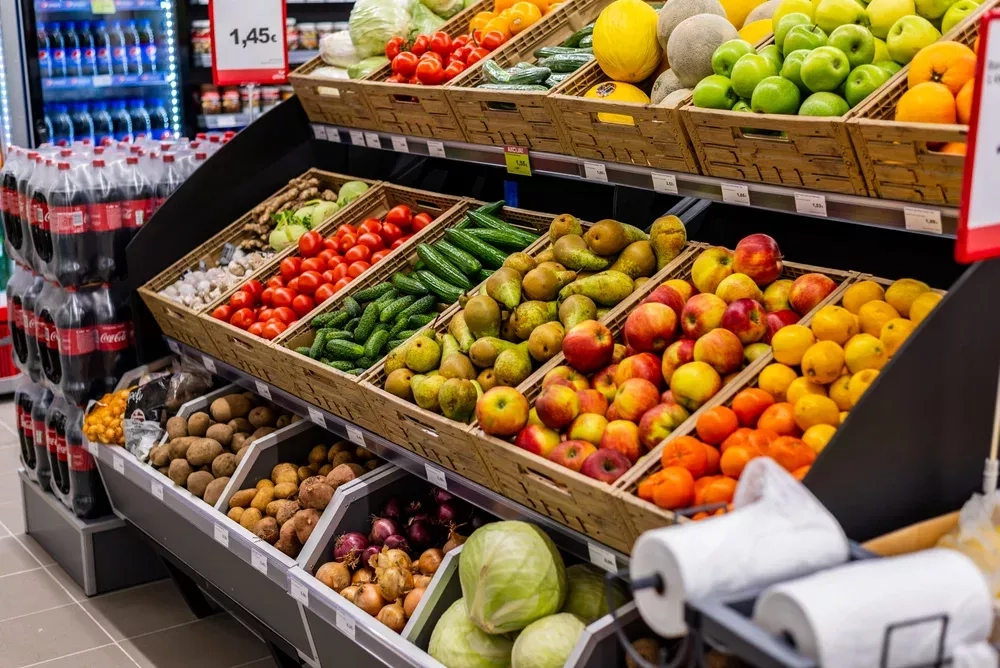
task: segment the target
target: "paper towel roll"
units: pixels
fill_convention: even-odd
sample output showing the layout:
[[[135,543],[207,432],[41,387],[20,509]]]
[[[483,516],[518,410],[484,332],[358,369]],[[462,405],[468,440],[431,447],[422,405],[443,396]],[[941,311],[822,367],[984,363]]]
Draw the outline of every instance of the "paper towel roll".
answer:
[[[848,542],[838,523],[808,490],[770,459],[758,458],[751,461],[744,473],[735,499],[736,511],[710,520],[673,526],[644,533],[634,545],[630,563],[631,580],[658,574],[665,585],[661,592],[650,589],[636,591],[635,600],[643,618],[653,631],[665,637],[677,637],[685,634],[684,605],[686,600],[716,595],[726,595],[798,577],[847,561],[849,554]]]
[[[943,630],[945,659],[952,658],[956,647],[980,642],[988,638],[992,625],[992,602],[987,582],[973,562],[962,554],[948,549],[933,549],[905,556],[858,561],[793,581],[771,586],[759,597],[754,607],[753,621],[765,631],[789,638],[800,653],[819,662],[825,668],[900,668],[932,665],[937,660]],[[883,664],[883,653],[889,628],[888,652]],[[946,625],[940,615],[947,615]]]

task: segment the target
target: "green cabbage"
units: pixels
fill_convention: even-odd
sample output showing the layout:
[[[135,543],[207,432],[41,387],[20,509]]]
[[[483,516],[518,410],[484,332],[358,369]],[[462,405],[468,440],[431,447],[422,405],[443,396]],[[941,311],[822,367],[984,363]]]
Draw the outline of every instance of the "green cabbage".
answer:
[[[520,634],[514,644],[512,655],[512,668],[560,668],[565,665],[585,627],[581,620],[569,613],[561,613],[539,619],[526,627]]]
[[[440,28],[446,20],[437,15],[427,6],[418,1],[413,3],[411,10],[411,15],[412,21],[409,35],[411,40],[422,34],[429,36]]]
[[[347,204],[356,199],[366,191],[370,187],[365,182],[359,181],[350,181],[343,184],[339,190],[337,203],[341,209]]]
[[[270,246],[276,251],[280,251],[291,245],[296,244],[299,238],[308,231],[308,228],[301,224],[294,222],[282,222],[270,233],[269,240]]]
[[[590,565],[579,564],[566,568],[567,586],[567,597],[561,612],[570,613],[578,617],[586,624],[592,623],[601,617],[609,613],[604,591],[604,572]],[[620,585],[616,582],[613,588],[613,595],[615,608],[621,607],[627,599]]]
[[[431,11],[438,16],[447,19],[452,17],[464,8],[463,0],[421,0],[422,4],[426,6]]]
[[[352,65],[347,68],[347,72],[350,79],[361,79],[389,62],[388,58],[383,55],[379,55],[366,58],[357,63]]]
[[[359,58],[366,58],[377,55],[384,55],[386,43],[394,36],[406,37],[410,29],[410,15],[408,7],[410,0],[358,0],[354,5],[349,18],[349,29],[351,38]]]
[[[310,214],[308,222],[310,229],[315,229],[331,216],[338,211],[338,207],[337,203],[328,201],[320,201],[313,206]]]
[[[321,58],[326,64],[337,67],[346,68],[356,63],[360,60],[350,36],[349,31],[344,30],[325,35],[321,38],[319,48]]]
[[[534,525],[518,521],[503,521],[488,524],[473,532],[462,548],[459,571],[462,591],[467,603],[470,617],[477,626],[488,633],[495,634],[519,630],[536,620],[560,611],[566,596],[566,574],[563,561],[551,539]]]
[[[442,615],[435,626],[430,639],[428,649],[429,655],[449,668],[505,668],[511,666],[511,654],[513,642],[503,636],[486,634],[473,624],[469,619],[464,599],[459,599]]]

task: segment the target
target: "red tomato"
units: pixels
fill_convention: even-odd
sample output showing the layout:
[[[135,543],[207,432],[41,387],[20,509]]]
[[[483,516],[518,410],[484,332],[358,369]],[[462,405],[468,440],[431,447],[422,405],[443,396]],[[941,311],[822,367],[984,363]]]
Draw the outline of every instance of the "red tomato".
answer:
[[[333,250],[336,253],[340,252],[340,248],[338,239],[334,237],[330,237],[324,241],[324,245],[325,249]]]
[[[254,312],[249,308],[242,308],[234,312],[230,320],[230,324],[241,329],[245,330],[255,322]]]
[[[323,280],[322,276],[319,272],[310,270],[311,271],[304,271],[298,278],[298,291],[304,295],[312,295],[318,287],[322,284]]]
[[[332,269],[339,265],[344,263],[344,258],[340,255],[335,255],[328,260],[327,265],[327,269]]]
[[[368,218],[358,229],[361,234],[380,234],[383,228],[382,222],[375,218]]]
[[[401,75],[397,74],[393,74],[386,78],[386,82],[391,83],[395,83],[400,84],[407,83],[408,79]]]
[[[429,45],[430,49],[444,57],[448,56],[453,49],[451,37],[447,33],[438,31],[432,34]]]
[[[468,57],[473,51],[474,47],[470,45],[463,45],[455,49],[449,57],[449,61],[454,61],[456,60],[465,63]]]
[[[420,213],[415,216],[413,220],[412,229],[413,233],[418,232],[426,227],[433,222],[433,218],[428,213]]]
[[[256,305],[256,301],[251,293],[241,290],[239,290],[230,297],[229,304],[234,309],[251,308]]]
[[[315,301],[310,295],[300,294],[293,301],[291,307],[299,317],[305,316],[307,314],[315,307]]]
[[[420,81],[418,80],[416,76],[414,76],[409,79],[408,83],[412,85],[422,85]]]
[[[296,295],[296,292],[292,289],[288,287],[283,287],[281,288],[275,288],[273,295],[273,302],[276,307],[285,307],[289,306]]]
[[[347,275],[348,267],[349,265],[345,262],[335,267],[331,270],[335,280],[339,280]]]
[[[327,267],[327,262],[317,257],[312,257],[303,261],[300,269],[300,273],[308,271],[323,272]]]
[[[337,293],[346,286],[353,280],[351,277],[345,276],[337,281],[334,285],[334,289]]]
[[[489,51],[493,51],[506,41],[504,34],[498,31],[490,31],[483,36],[480,45]]]
[[[444,57],[440,54],[433,51],[428,51],[420,57],[420,61],[430,60],[438,63],[443,66],[444,62]],[[418,64],[419,67],[419,61]]]
[[[344,234],[340,239],[340,248],[342,252],[345,252],[351,248],[356,244],[357,238],[356,234]]]
[[[377,263],[383,259],[387,255],[392,251],[388,249],[384,249],[374,253],[371,257],[371,263],[373,264]]]
[[[247,330],[249,333],[259,337],[263,335],[264,322],[258,321],[249,326]]]
[[[265,288],[259,280],[249,280],[240,289],[251,294],[256,298],[259,298]]]
[[[322,273],[322,278],[324,283],[331,283],[335,282],[336,278],[334,275],[332,270],[327,270]]]
[[[261,294],[260,299],[261,303],[266,306],[273,306],[273,296],[274,288],[269,287],[265,288]]]
[[[263,308],[258,312],[256,317],[259,322],[265,322],[273,317],[273,313],[274,309],[270,308]]]
[[[370,234],[362,234],[358,239],[358,245],[366,246],[373,251],[384,249],[385,245],[382,239],[379,235],[368,233]]]
[[[411,224],[413,217],[411,209],[406,205],[397,205],[390,209],[385,216],[385,223],[390,223],[398,226],[401,228],[406,228]]]
[[[285,281],[281,275],[276,275],[269,279],[266,284],[267,287],[274,288],[282,287],[285,285]]]
[[[426,52],[429,47],[429,39],[427,35],[419,35],[414,41],[410,49],[411,52],[419,56]]]
[[[415,54],[411,52],[402,52],[392,59],[392,70],[395,75],[408,78],[413,75],[419,57]]]
[[[286,282],[298,276],[301,270],[302,258],[296,256],[284,258],[280,264],[280,274],[282,278]]]
[[[470,34],[463,34],[453,40],[452,44],[457,48],[455,49],[468,45],[472,38]]]
[[[262,333],[263,338],[270,340],[274,339],[287,329],[288,325],[280,320],[271,320],[264,325]]]
[[[298,294],[300,290],[299,287],[299,278],[297,277],[288,282],[287,287],[289,289],[294,293],[292,294]]]
[[[356,236],[357,234],[357,228],[352,225],[348,224],[343,224],[337,229],[336,235],[339,239],[348,234]]]
[[[470,53],[466,59],[466,66],[470,67],[474,64],[490,54],[489,50],[481,47],[477,47]]]
[[[212,317],[221,320],[225,321],[229,321],[232,314],[232,308],[228,305],[220,305],[214,309],[212,313]]]
[[[431,59],[423,60],[418,64],[416,71],[416,76],[421,83],[425,85],[435,85],[440,84],[443,80],[443,69],[441,64]]]
[[[358,244],[346,252],[345,259],[347,263],[352,263],[357,261],[369,259],[372,253],[372,250],[369,246]]]
[[[298,238],[298,246],[299,254],[304,257],[309,258],[316,256],[323,248],[324,237],[314,230],[310,230]]]
[[[337,254],[335,250],[329,249],[323,249],[317,256],[317,258],[322,259],[324,263],[328,263],[329,259]]]
[[[405,243],[407,239],[405,238],[400,238],[393,242],[390,248],[390,250],[394,250],[396,249]]]
[[[386,43],[385,52],[386,57],[391,60],[400,54],[405,47],[405,41],[400,35],[392,38]]]
[[[274,309],[273,318],[287,324],[293,322],[297,319],[294,311],[289,306],[283,306]]]
[[[382,226],[381,237],[386,244],[391,244],[404,235],[399,225],[392,223],[386,223]]]
[[[348,268],[348,277],[356,278],[365,272],[372,265],[365,261],[358,261],[351,264]]]
[[[333,285],[335,281],[331,281],[320,286],[315,292],[314,297],[316,303],[322,303],[337,293]]]
[[[444,79],[445,81],[449,81],[463,72],[465,68],[465,66],[462,61],[454,60],[449,62],[443,73]]]

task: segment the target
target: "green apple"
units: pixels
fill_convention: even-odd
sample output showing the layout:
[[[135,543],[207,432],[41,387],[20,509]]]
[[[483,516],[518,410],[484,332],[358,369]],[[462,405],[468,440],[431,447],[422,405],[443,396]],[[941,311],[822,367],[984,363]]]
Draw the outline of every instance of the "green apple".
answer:
[[[734,39],[726,42],[720,45],[713,54],[711,60],[713,72],[717,75],[728,77],[731,75],[733,66],[740,57],[749,53],[754,53],[754,47],[750,43],[740,39]]]
[[[889,55],[887,46],[884,40],[877,37],[874,38],[875,46],[875,54],[873,58],[873,62],[878,62],[884,60],[891,60]]]
[[[821,0],[816,10],[815,23],[828,35],[836,28],[842,25],[854,24],[867,26],[868,20],[865,7],[855,0]]]
[[[727,77],[714,74],[704,78],[694,87],[692,95],[692,102],[696,107],[703,108],[730,110],[739,98],[733,90],[732,82]]]
[[[809,116],[831,116],[838,117],[844,115],[851,109],[845,100],[836,94],[829,92],[818,92],[811,95],[803,101],[798,111],[798,115]]]
[[[772,44],[758,50],[757,53],[769,59],[774,63],[777,70],[781,69],[783,58],[779,49],[776,45]]]
[[[902,17],[915,14],[916,10],[914,0],[872,0],[866,10],[870,24],[871,30],[874,36],[884,40],[893,24]]]
[[[941,23],[941,33],[947,33],[967,16],[967,15],[976,10],[980,6],[973,0],[959,0],[948,8],[943,17]]]
[[[809,15],[801,12],[794,12],[783,17],[777,24],[774,29],[774,43],[778,48],[783,50],[783,43],[788,32],[796,25],[813,25],[813,20]]]
[[[785,58],[780,73],[781,76],[791,81],[804,92],[808,92],[808,90],[802,82],[800,74],[801,65],[810,52],[810,51],[803,49],[790,52]]]
[[[886,72],[891,77],[902,69],[902,66],[894,61],[887,59],[878,61],[873,64]]]
[[[801,95],[797,86],[792,82],[780,76],[769,76],[758,83],[754,90],[751,102],[751,109],[757,113],[782,114],[796,114],[801,101]]]
[[[817,26],[812,25],[810,26],[796,26],[791,29],[786,37],[784,47],[784,53],[790,53],[793,51],[802,49],[811,50],[827,44],[827,34]]]
[[[861,102],[869,95],[880,87],[890,76],[886,71],[873,64],[863,64],[853,69],[846,80],[845,99],[852,108]]]
[[[811,20],[814,16],[816,4],[818,4],[818,0],[780,0],[779,4],[772,15],[772,31],[776,29],[782,18],[793,13],[803,13],[809,16]]]
[[[814,50],[805,58],[800,69],[800,74],[803,84],[812,92],[834,91],[845,81],[851,69],[846,54],[837,48],[829,46],[823,46]]]
[[[899,19],[892,27],[886,39],[887,47],[891,58],[898,63],[905,65],[923,48],[937,41],[941,37],[941,33],[925,18],[911,15]]]
[[[767,77],[777,75],[778,71],[772,60],[760,54],[746,54],[739,59],[733,67],[731,76],[733,89],[741,98],[751,98],[754,89],[760,81]]]
[[[840,49],[847,55],[849,63],[852,69],[865,64],[873,63],[875,52],[875,39],[868,28],[852,24],[838,27],[829,35],[827,45]]]
[[[955,0],[915,0],[916,14],[929,20],[939,19],[943,16],[954,1]]]
[[[741,99],[733,106],[732,111],[741,112],[752,112],[752,108],[748,102],[742,99]]]

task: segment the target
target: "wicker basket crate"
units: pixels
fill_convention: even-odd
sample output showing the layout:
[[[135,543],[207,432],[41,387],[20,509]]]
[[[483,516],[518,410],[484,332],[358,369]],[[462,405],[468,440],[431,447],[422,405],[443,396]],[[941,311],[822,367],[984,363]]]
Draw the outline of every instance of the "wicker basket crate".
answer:
[[[314,123],[335,125],[368,130],[377,130],[376,116],[369,107],[359,80],[327,79],[313,76],[313,72],[327,65],[317,56],[297,69],[288,78],[309,119]]]
[[[211,312],[216,306],[226,303],[233,292],[239,290],[238,285],[226,293],[199,315],[205,330],[214,344],[220,359],[264,380],[268,381],[290,392],[299,390],[295,377],[282,368],[283,360],[275,355],[273,343],[229,324],[211,317]],[[460,207],[465,199],[382,183],[368,193],[363,201],[341,211],[317,229],[324,237],[344,223],[360,223],[368,217],[383,216],[393,205],[406,204],[416,211],[426,211],[437,217]],[[297,246],[292,246],[266,264],[254,277],[263,283],[278,273],[281,260],[288,256],[297,254]],[[425,237],[434,226],[430,225],[386,257],[384,263],[396,256],[405,254]],[[319,307],[299,320],[307,322],[319,312]]]
[[[164,334],[212,355],[216,355],[217,350],[197,316],[207,309],[194,309],[159,294],[161,290],[172,284],[203,260],[207,266],[216,266],[227,244],[236,245],[255,236],[244,230],[244,225],[253,221],[253,215],[248,212],[174,263],[143,286],[138,291],[140,296],[153,315]],[[369,193],[380,182],[315,169],[311,169],[302,176],[319,178],[322,187],[337,190],[347,181],[362,181],[370,185]],[[287,186],[267,198],[287,194],[292,186]],[[366,193],[344,210],[357,205]]]

